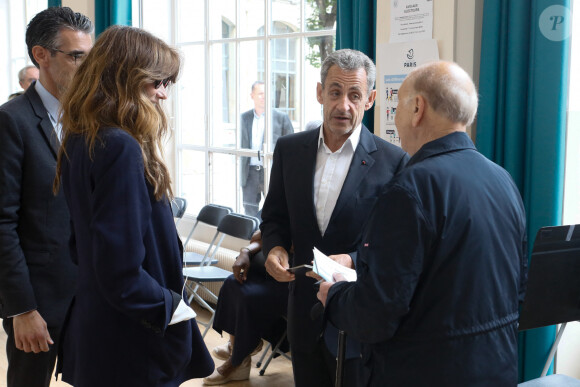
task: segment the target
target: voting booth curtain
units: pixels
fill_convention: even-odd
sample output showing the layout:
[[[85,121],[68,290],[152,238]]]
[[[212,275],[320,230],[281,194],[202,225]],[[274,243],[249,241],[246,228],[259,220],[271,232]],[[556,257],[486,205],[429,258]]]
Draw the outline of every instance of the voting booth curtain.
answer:
[[[132,25],[132,13],[131,0],[95,0],[95,36],[97,37],[107,28],[112,25]]]
[[[569,0],[486,0],[484,4],[480,79],[479,84],[480,101],[477,126],[476,143],[480,152],[509,171],[521,192],[527,212],[529,250],[531,249],[537,230],[544,226],[560,225],[562,220],[563,187],[565,155],[566,121],[571,13]],[[554,339],[556,328],[552,326],[519,333],[519,382],[539,377]]]
[[[346,48],[358,50],[366,54],[374,62],[376,62],[375,52],[376,42],[376,34],[377,4],[376,0],[337,0],[336,50]],[[371,132],[374,132],[374,106],[364,114],[363,123]]]

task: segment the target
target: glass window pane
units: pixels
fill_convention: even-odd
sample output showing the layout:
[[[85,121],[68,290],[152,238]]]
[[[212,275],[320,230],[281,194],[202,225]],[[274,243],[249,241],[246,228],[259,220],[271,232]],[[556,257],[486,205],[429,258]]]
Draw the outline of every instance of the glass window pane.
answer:
[[[251,96],[252,90],[252,85],[257,81],[264,81],[264,44],[263,40],[255,41],[241,42],[239,46],[240,48],[240,57],[243,58],[238,64],[240,72],[239,112],[242,114],[255,108],[254,101]],[[242,148],[250,149],[249,145],[240,140],[239,147]]]
[[[335,47],[335,41],[334,36],[319,37],[306,38],[304,52],[308,54],[304,62],[303,71],[303,75],[305,82],[304,98],[305,102],[304,121],[305,125],[313,121],[322,121],[322,106],[318,103],[316,91],[318,82],[320,82],[320,70],[321,64],[328,54],[334,51]]]
[[[227,206],[229,207],[236,208],[236,158],[234,155],[217,153],[212,153],[211,156],[213,160],[211,164],[211,180],[212,184],[211,195],[211,203]]]
[[[236,4],[235,0],[222,0],[218,1],[210,1],[209,4],[210,39],[235,38],[236,32],[235,28],[236,20],[235,9],[236,11]]]
[[[319,1],[311,0],[305,0],[305,15],[306,23],[305,28],[307,31],[332,30],[336,28],[337,0],[330,0],[332,1],[325,0],[324,3],[328,3],[326,9],[320,9],[318,6]]]
[[[172,19],[171,9],[172,9],[171,0],[142,0],[143,28],[160,38],[169,43],[171,42],[171,31],[172,27],[170,22],[159,22],[162,21],[171,21]]]
[[[297,38],[271,39],[270,51],[271,65],[270,63],[271,75],[271,80],[270,99],[272,115],[268,118],[269,147],[268,151],[272,152],[279,137],[294,132],[294,122],[299,121],[300,105],[299,97],[300,93],[299,80],[299,48],[300,40]]]
[[[300,6],[299,2],[294,2],[286,0],[271,0],[271,11],[272,19],[271,34],[284,34],[292,32],[299,32],[301,24],[300,10]]]
[[[178,43],[202,41],[204,40],[204,0],[177,0],[177,16],[178,20],[177,39]]]
[[[236,102],[235,97],[236,93],[235,66],[236,57],[235,52],[235,43],[227,43],[225,44],[213,44],[211,50],[211,60],[212,78],[211,83],[212,113],[210,125],[211,131],[211,142],[213,146],[232,148],[236,146],[236,126],[237,118],[235,112]]]
[[[181,174],[180,178],[181,182],[181,191],[177,195],[185,198],[188,203],[186,213],[193,215],[197,215],[198,213],[205,204],[205,194],[206,190],[205,177],[205,152],[201,151],[181,150]]]
[[[239,32],[239,37],[262,36],[264,35],[265,18],[265,0],[240,0],[240,6],[239,15],[240,19]]]
[[[181,132],[181,141],[183,144],[200,145],[205,145],[205,103],[206,99],[205,92],[204,49],[203,45],[190,45],[180,47],[183,55],[183,62],[180,78],[175,86],[177,90],[177,98],[176,102],[178,113],[177,125]]]

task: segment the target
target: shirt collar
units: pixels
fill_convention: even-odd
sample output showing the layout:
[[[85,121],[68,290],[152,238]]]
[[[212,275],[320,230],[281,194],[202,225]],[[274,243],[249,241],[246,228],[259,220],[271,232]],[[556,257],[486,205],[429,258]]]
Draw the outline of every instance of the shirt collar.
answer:
[[[360,140],[361,131],[362,127],[362,123],[360,123],[352,132],[349,137],[342,146],[337,152],[341,152],[348,143],[352,148],[353,154],[356,149]],[[321,123],[319,131],[319,138],[318,143],[319,148],[323,146],[327,148],[325,143],[324,145],[324,136],[323,131],[324,123]]]
[[[259,119],[265,115],[265,112],[264,112],[260,115],[257,114],[254,108],[253,112],[254,114],[254,118]]]
[[[40,81],[35,81],[35,88],[41,100],[49,115],[56,125],[58,121],[59,117],[59,110],[60,104],[57,98],[56,98],[49,92],[45,88]]]
[[[453,132],[444,136],[429,142],[425,144],[414,154],[406,165],[407,167],[420,162],[425,159],[437,155],[466,149],[477,150],[471,139],[466,132]]]

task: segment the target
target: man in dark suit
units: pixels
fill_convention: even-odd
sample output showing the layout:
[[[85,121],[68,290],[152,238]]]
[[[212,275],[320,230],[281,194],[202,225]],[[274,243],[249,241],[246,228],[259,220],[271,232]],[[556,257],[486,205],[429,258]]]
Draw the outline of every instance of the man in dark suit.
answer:
[[[264,141],[264,131],[266,127],[264,82],[260,81],[256,81],[252,86],[251,97],[254,102],[254,109],[247,111],[241,115],[241,147],[245,149],[251,149],[263,152],[262,145]],[[264,180],[263,157],[241,157],[241,183],[243,194],[243,203],[246,214],[254,216],[258,213],[261,196],[264,192]],[[295,132],[290,120],[287,115],[272,108],[272,122],[271,143],[275,145],[279,137]]]
[[[332,323],[361,341],[364,372],[360,386],[515,386],[517,382],[517,364],[518,305],[523,299],[527,263],[525,210],[517,188],[507,172],[477,152],[465,130],[477,112],[477,91],[468,74],[453,62],[433,62],[410,73],[400,88],[396,120],[402,146],[412,156],[406,167],[389,183],[379,198],[364,234],[359,250],[356,282],[323,282],[318,297],[327,304],[325,314]]]
[[[327,324],[322,339],[323,326],[322,317],[310,313],[317,302],[313,279],[300,274],[294,275],[287,271],[287,267],[312,263],[313,246],[346,266],[353,267],[356,263],[356,249],[361,237],[361,230],[382,188],[406,162],[407,156],[401,149],[371,134],[361,123],[365,111],[371,108],[375,99],[375,66],[365,54],[353,50],[339,50],[329,55],[321,66],[321,82],[317,86],[317,99],[323,106],[323,123],[318,130],[307,131],[280,138],[275,149],[269,190],[262,213],[263,250],[267,256],[266,266],[268,273],[278,281],[289,282],[288,331],[291,346],[294,377],[297,386],[333,386],[336,369],[335,355],[338,330]],[[351,340],[347,345],[347,360],[345,366],[345,386],[356,386],[360,361],[360,351],[357,343]],[[289,263],[288,252],[293,244],[294,248],[293,260]]]
[[[66,89],[77,67],[91,48],[92,23],[87,17],[68,8],[53,7],[40,12],[29,23],[26,33],[26,41],[30,58],[39,69],[39,80],[32,84],[25,93],[0,107],[0,213],[0,312],[7,335],[8,386],[48,386],[54,368],[60,329],[75,289],[76,271],[69,254],[69,213],[63,194],[53,195],[52,187],[55,174],[56,156],[59,145],[58,100]]]

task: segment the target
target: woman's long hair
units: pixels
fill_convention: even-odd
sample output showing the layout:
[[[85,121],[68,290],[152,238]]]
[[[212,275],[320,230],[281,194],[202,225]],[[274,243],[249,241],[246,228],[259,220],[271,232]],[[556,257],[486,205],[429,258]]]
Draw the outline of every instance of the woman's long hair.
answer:
[[[180,67],[180,57],[177,51],[149,33],[138,28],[123,26],[112,26],[101,34],[86,59],[79,67],[68,90],[61,100],[62,106],[62,143],[58,153],[56,175],[53,187],[56,193],[60,185],[62,158],[67,157],[65,147],[71,135],[85,135],[91,158],[101,129],[107,127],[117,127],[127,132],[138,141],[141,146],[146,179],[153,186],[155,199],[159,200],[165,196],[172,198],[171,181],[169,172],[162,158],[162,141],[168,130],[167,118],[161,106],[150,101],[145,92],[146,84],[158,80],[170,79],[174,83],[178,76]]]

